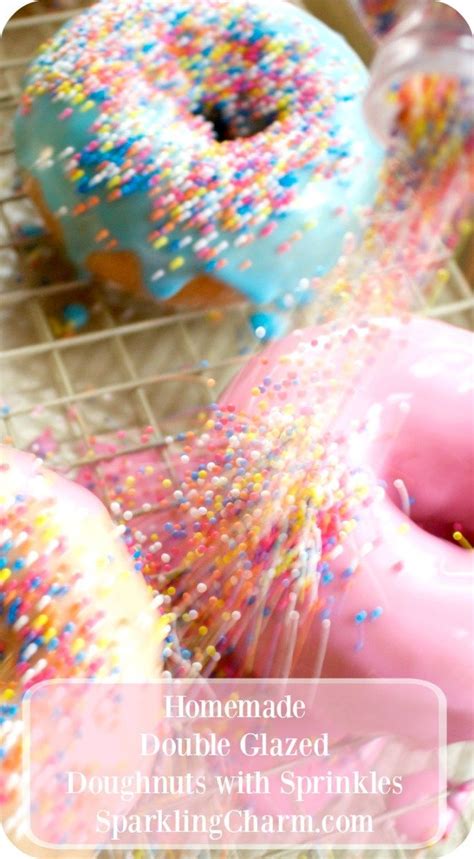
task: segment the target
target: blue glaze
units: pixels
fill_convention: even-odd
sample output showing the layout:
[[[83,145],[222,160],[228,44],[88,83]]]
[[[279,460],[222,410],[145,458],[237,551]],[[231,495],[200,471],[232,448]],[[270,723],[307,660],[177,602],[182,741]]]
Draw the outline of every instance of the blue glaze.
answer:
[[[114,8],[114,29],[123,37],[124,57],[134,54],[128,38],[126,9],[137,9],[145,16],[143,30],[135,39],[142,39],[139,50],[156,65],[158,52],[145,23],[161,15],[174,15],[174,23],[184,16],[190,0],[175,0],[172,14],[160,0],[104,0],[63,29],[30,69],[25,83],[35,90],[27,111],[19,112],[15,126],[16,153],[20,166],[40,184],[47,207],[59,221],[69,255],[83,275],[87,272],[89,254],[105,250],[105,243],[97,238],[104,229],[116,242],[114,250],[132,252],[140,264],[144,287],[156,298],[169,299],[191,279],[202,273],[214,275],[259,305],[274,302],[283,307],[289,294],[299,303],[308,297],[301,283],[331,269],[340,257],[345,235],[361,233],[360,212],[374,202],[383,152],[371,137],[363,118],[360,100],[369,78],[363,65],[343,39],[307,13],[290,5],[243,0],[264,13],[259,30],[256,26],[252,38],[258,40],[260,31],[284,34],[292,51],[301,39],[321,46],[317,67],[336,99],[330,122],[331,145],[299,169],[278,175],[278,163],[268,172],[268,181],[278,182],[282,192],[297,192],[294,201],[268,216],[253,230],[243,225],[234,233],[218,225],[214,245],[229,244],[215,260],[198,259],[194,245],[203,239],[199,230],[184,223],[171,233],[168,245],[157,250],[150,241],[150,234],[166,222],[153,222],[153,189],[161,188],[165,194],[185,181],[182,165],[205,157],[209,142],[200,130],[190,129],[175,108],[183,92],[172,83],[156,81],[159,88],[151,94],[132,80],[135,116],[131,122],[127,108],[118,108],[114,145],[107,154],[108,163],[121,174],[121,198],[110,202],[106,178],[100,178],[99,169],[104,153],[89,150],[90,142],[102,138],[94,126],[103,118],[102,105],[109,95],[106,84],[100,84],[85,104],[73,105],[71,93],[37,92],[53,65],[65,63],[59,54],[69,40],[72,68],[70,81],[85,73],[74,65],[74,57],[90,49],[88,29]],[[139,162],[144,169],[124,180],[121,172],[132,144],[150,143],[152,152]],[[220,187],[204,195],[206,205],[219,207],[222,192],[229,182],[215,148],[215,171]],[[175,154],[179,174],[163,178],[160,162],[164,150]],[[71,146],[79,156],[78,166],[85,174],[77,183],[66,176]],[[272,220],[275,231],[244,247],[234,244],[249,232],[257,234]],[[75,207],[95,196],[99,203],[82,215],[73,214]],[[252,203],[237,206],[238,218],[252,217]],[[252,144],[269,130],[248,138],[248,159],[252,159]],[[280,250],[297,232],[301,236],[286,253]],[[177,256],[184,261],[178,271],[172,268]],[[118,20],[116,8],[123,5],[123,20]],[[71,117],[61,118],[65,109],[73,107]],[[228,260],[224,269],[218,269],[219,258]],[[215,15],[206,0],[207,16]],[[313,178],[317,166],[323,173]],[[199,7],[201,0],[194,0],[193,8]],[[236,142],[225,142],[223,150]],[[319,105],[324,120],[325,106]],[[242,268],[249,259],[252,267]],[[300,128],[305,133],[304,116]],[[94,48],[100,56],[101,45]],[[192,86],[188,99],[194,98]]]
[[[250,324],[257,338],[264,342],[274,339],[285,333],[286,321],[284,317],[278,313],[257,312],[250,316]]]

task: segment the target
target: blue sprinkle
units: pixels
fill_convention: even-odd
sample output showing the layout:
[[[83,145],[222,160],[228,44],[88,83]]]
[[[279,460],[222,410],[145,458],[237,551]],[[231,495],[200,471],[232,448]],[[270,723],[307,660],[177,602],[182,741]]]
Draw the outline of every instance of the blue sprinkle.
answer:
[[[22,601],[20,597],[16,597],[18,598],[14,599],[8,609],[7,616],[7,621],[10,625],[14,624],[18,616],[20,608]]]
[[[98,90],[90,95],[90,97],[93,101],[98,102],[102,102],[106,100],[108,96],[107,90],[103,89],[104,90]]]
[[[63,318],[65,322],[71,324],[76,330],[82,328],[89,322],[90,316],[88,309],[83,303],[72,303],[65,306],[63,310]]]
[[[61,596],[66,595],[69,591],[69,587],[66,585],[61,585],[53,584],[49,590],[49,594],[55,596]]]
[[[356,614],[354,619],[355,619],[356,624],[359,624],[365,621],[367,617],[367,612],[364,610],[362,610]]]
[[[370,619],[375,619],[379,617],[383,614],[383,608],[379,606],[378,606],[370,612]]]
[[[291,173],[284,176],[279,180],[279,184],[284,187],[291,187],[297,183],[298,179],[296,175]]]
[[[25,224],[19,226],[18,231],[20,235],[30,238],[35,238],[44,235],[45,231],[43,225],[31,224]]]

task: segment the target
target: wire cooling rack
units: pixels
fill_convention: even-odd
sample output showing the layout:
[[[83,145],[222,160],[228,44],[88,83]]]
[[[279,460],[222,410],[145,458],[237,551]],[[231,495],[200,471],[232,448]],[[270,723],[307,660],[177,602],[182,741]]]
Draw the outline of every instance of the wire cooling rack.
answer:
[[[107,443],[121,435],[121,454],[162,446],[165,465],[167,447],[175,434],[192,428],[201,412],[206,409],[241,365],[260,347],[247,322],[248,310],[244,303],[205,311],[169,312],[151,303],[131,301],[117,291],[103,285],[75,278],[50,246],[43,223],[19,189],[14,158],[11,123],[15,112],[24,71],[34,49],[77,9],[36,14],[34,5],[11,21],[0,44],[0,439],[45,454],[52,465],[68,473],[84,464],[98,468],[111,454]],[[455,262],[447,260],[445,282],[435,304],[421,311],[464,327],[474,327],[474,293]],[[88,308],[88,322],[72,336],[65,336],[61,310],[73,301]],[[469,776],[471,761],[467,745],[450,748],[450,771],[460,780]],[[416,855],[434,858],[445,854],[467,834],[472,820],[466,813],[450,841]],[[406,859],[405,850],[370,852],[374,859]],[[348,859],[361,859],[363,852],[337,851]],[[320,851],[309,851],[304,856],[318,856]],[[289,854],[272,852],[272,859]],[[239,855],[229,850],[227,858]],[[54,439],[48,433],[54,426]]]

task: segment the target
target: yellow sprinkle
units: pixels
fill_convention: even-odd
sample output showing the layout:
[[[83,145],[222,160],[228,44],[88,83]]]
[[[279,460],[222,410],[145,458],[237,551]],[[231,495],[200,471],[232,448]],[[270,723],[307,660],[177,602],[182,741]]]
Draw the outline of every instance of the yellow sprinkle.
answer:
[[[4,569],[0,571],[0,583],[3,583],[7,581],[11,575],[11,569],[9,568],[4,568]]]
[[[440,283],[446,283],[449,281],[450,275],[449,271],[444,268],[440,268],[436,275],[436,276]]]
[[[207,634],[208,630],[209,629],[205,626],[201,626],[198,631],[199,633],[199,635],[204,636]]]
[[[43,635],[43,639],[46,644],[50,642],[51,640],[57,636],[57,631],[54,627],[50,627]]]
[[[464,549],[470,550],[474,549],[470,543],[464,536],[460,531],[454,531],[453,536],[454,540],[460,544]]]
[[[47,520],[47,518],[45,514],[38,514],[40,515],[36,516],[34,521],[36,526],[40,526],[44,524]]]
[[[41,614],[36,618],[32,624],[33,629],[38,630],[42,628],[48,621],[48,616],[44,614]]]
[[[170,270],[173,271],[177,270],[182,267],[185,263],[185,261],[184,257],[177,257],[171,261],[169,265]]]

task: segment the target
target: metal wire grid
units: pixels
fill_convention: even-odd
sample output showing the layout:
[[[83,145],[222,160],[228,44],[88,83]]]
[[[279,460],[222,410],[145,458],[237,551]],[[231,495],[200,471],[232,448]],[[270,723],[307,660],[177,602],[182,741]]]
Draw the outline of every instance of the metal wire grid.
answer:
[[[52,464],[68,472],[84,464],[97,469],[112,454],[107,452],[107,442],[115,438],[118,430],[126,432],[121,454],[161,447],[164,467],[172,469],[167,450],[173,434],[192,428],[198,413],[207,408],[235,371],[259,345],[248,328],[246,306],[242,303],[220,310],[166,313],[154,304],[130,302],[114,290],[72,277],[35,228],[42,229],[38,217],[17,186],[11,126],[20,90],[22,75],[35,47],[75,11],[71,10],[16,18],[10,24],[0,44],[0,393],[0,435],[20,448],[29,448],[53,426],[55,443],[49,457]],[[449,277],[434,306],[424,308],[424,312],[464,327],[474,327],[474,293],[453,261],[447,263]],[[72,338],[57,337],[57,308],[75,300],[85,301],[90,311],[90,323]],[[470,770],[466,747],[451,748],[452,769],[462,777],[462,769]],[[465,815],[452,844],[458,843],[470,828],[470,817]],[[403,848],[376,853],[377,859],[407,856]],[[447,852],[446,844],[430,849],[430,859]],[[338,851],[338,855],[359,859],[355,851]],[[282,857],[288,853],[273,852],[272,857]]]

